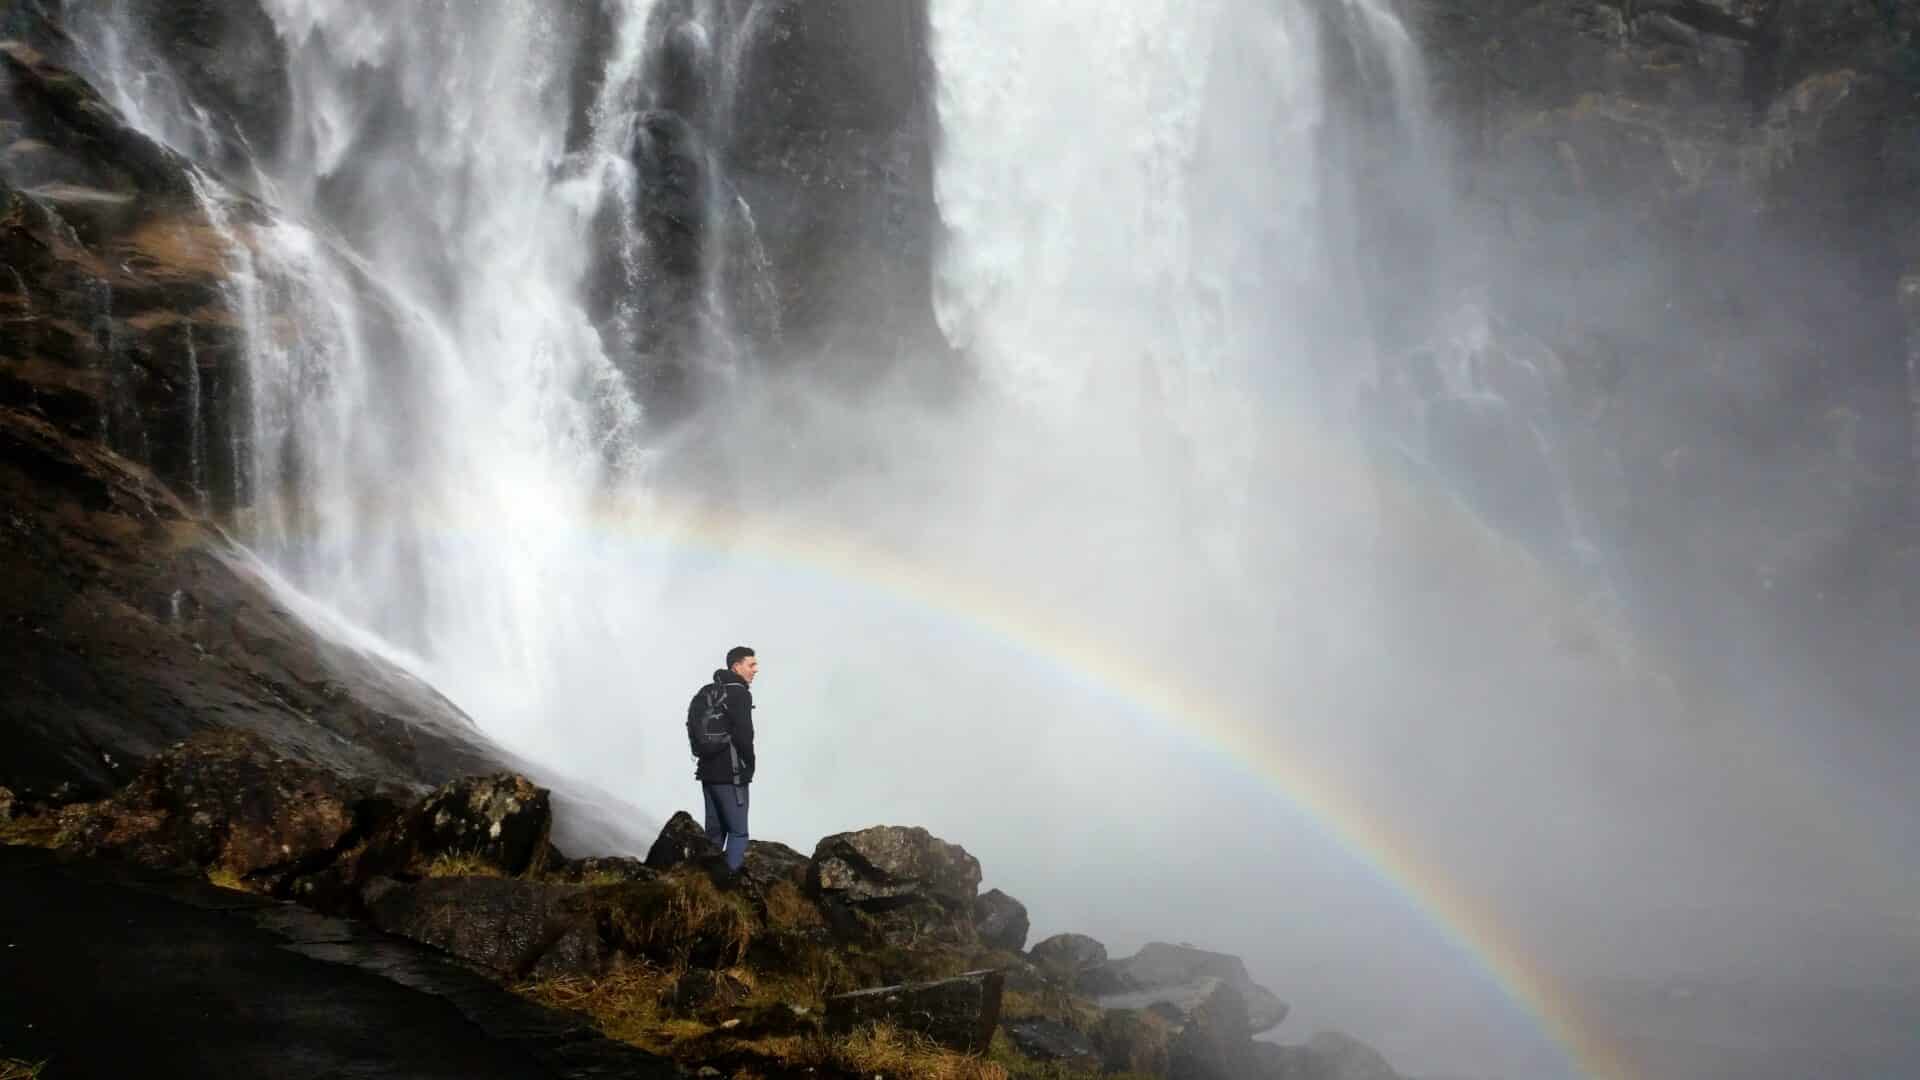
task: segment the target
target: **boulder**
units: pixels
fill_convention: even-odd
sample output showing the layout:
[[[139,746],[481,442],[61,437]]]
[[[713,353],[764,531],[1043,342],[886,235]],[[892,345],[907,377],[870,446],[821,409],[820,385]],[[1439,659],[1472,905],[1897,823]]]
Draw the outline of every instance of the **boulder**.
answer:
[[[1151,1013],[1134,1010],[1107,1010],[1089,1034],[1098,1051],[1102,1070],[1107,1073],[1124,1073],[1152,1076],[1165,1076],[1168,1069],[1168,1053],[1174,1030],[1164,1019]]]
[[[1108,960],[1107,950],[1102,943],[1088,936],[1074,933],[1065,933],[1052,936],[1036,944],[1028,953],[1029,958],[1041,971],[1070,986],[1074,985],[1082,974],[1104,966]]]
[[[490,877],[430,878],[410,884],[379,878],[366,890],[368,920],[381,929],[429,945],[509,979],[530,975],[595,974],[604,968],[608,954],[590,923],[583,887]]]
[[[95,809],[78,832],[77,847],[90,854],[123,856],[146,865],[221,873],[271,891],[313,864],[328,862],[356,831],[360,805],[371,792],[326,770],[282,756],[264,738],[240,731],[207,731],[158,754],[120,794]]]
[[[1017,953],[1024,949],[1030,926],[1027,910],[1019,901],[995,888],[978,896],[974,904],[974,925],[981,942],[991,948]]]
[[[829,1035],[844,1035],[865,1025],[882,1023],[923,1036],[940,1045],[964,1053],[984,1053],[988,1048],[999,1019],[1004,980],[998,971],[979,971],[940,981],[878,988],[829,997],[825,1009],[825,1028]]]
[[[804,887],[810,862],[807,856],[787,845],[772,841],[750,841],[744,866],[745,873],[754,880],[768,884],[783,881]]]
[[[683,810],[671,816],[646,854],[645,865],[656,870],[668,869],[714,854],[714,846],[706,835],[704,827]]]
[[[1009,1039],[1020,1053],[1030,1059],[1042,1062],[1060,1062],[1071,1068],[1096,1070],[1100,1062],[1100,1052],[1088,1037],[1058,1022],[1041,1019],[1010,1021],[1003,1026]]]
[[[1081,976],[1078,985],[1110,1007],[1145,1008],[1166,1004],[1178,1015],[1188,1015],[1212,996],[1214,979],[1231,985],[1244,1005],[1254,1034],[1275,1028],[1285,1019],[1290,1007],[1267,989],[1253,982],[1240,957],[1185,946],[1151,942],[1130,958],[1106,963]]]
[[[980,863],[961,847],[936,838],[923,828],[884,826],[826,837],[816,848],[808,873],[809,887],[824,897],[853,904],[869,911],[880,911],[928,901],[952,912],[963,912],[970,920],[981,877]]]
[[[1402,1080],[1383,1056],[1371,1047],[1340,1032],[1319,1032],[1305,1045],[1256,1044],[1258,1075],[1269,1080]]]
[[[717,856],[702,826],[688,812],[681,811],[674,814],[663,827],[646,855],[645,865],[657,871],[687,864],[708,864]],[[785,880],[798,884],[804,883],[809,859],[791,847],[777,842],[756,840],[749,842],[744,871],[752,879],[765,883]]]
[[[1255,1049],[1245,1003],[1232,983],[1216,978],[1202,978],[1196,997],[1181,1003],[1177,1013],[1169,1002],[1157,1002],[1152,1009],[1180,1025],[1169,1049],[1167,1080],[1241,1080],[1254,1074],[1256,1066]]]
[[[443,856],[473,858],[513,876],[528,872],[548,850],[552,823],[549,792],[523,777],[510,773],[453,780],[436,791],[416,810],[418,855],[426,860]]]

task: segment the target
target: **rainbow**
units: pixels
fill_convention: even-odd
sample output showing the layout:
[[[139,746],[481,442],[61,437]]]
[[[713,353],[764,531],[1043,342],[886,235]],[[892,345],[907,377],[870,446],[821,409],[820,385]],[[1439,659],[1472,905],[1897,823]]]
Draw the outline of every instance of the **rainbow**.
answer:
[[[1583,1023],[1571,997],[1522,945],[1503,932],[1500,919],[1452,881],[1445,868],[1427,858],[1385,820],[1266,735],[1235,719],[1239,714],[1201,688],[1168,677],[1029,604],[977,582],[966,581],[826,528],[816,521],[791,522],[706,509],[692,511],[650,500],[646,505],[604,505],[595,513],[595,528],[659,544],[665,549],[720,553],[823,574],[913,600],[1053,664],[1060,665],[1190,737],[1199,738],[1263,782],[1407,901],[1463,954],[1471,958],[1556,1045],[1579,1075],[1599,1080],[1631,1077],[1634,1072],[1605,1040]]]

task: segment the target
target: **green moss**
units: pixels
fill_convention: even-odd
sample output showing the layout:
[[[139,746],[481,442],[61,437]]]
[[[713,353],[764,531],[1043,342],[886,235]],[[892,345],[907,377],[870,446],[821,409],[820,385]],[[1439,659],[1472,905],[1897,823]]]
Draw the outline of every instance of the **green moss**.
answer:
[[[473,855],[441,854],[424,868],[424,876],[431,878],[450,878],[483,877],[501,878],[507,876],[499,867],[492,863]]]

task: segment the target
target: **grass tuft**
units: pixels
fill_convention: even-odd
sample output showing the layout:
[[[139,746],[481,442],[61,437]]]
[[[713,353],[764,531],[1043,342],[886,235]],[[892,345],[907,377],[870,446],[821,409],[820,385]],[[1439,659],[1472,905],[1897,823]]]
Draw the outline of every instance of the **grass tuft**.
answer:
[[[46,1066],[46,1062],[30,1063],[15,1059],[0,1059],[0,1080],[37,1080]]]
[[[0,817],[0,846],[17,846],[55,849],[67,846],[78,838],[79,830],[95,807],[91,804],[79,804],[48,813],[13,817]]]
[[[836,1069],[864,1076],[884,1076],[892,1080],[1010,1080],[1007,1068],[1000,1062],[950,1051],[917,1034],[904,1032],[887,1025],[873,1025],[840,1037],[792,1040],[783,1063],[802,1068]]]
[[[232,870],[225,867],[210,867],[206,872],[206,879],[212,884],[223,889],[246,892],[252,891],[242,878]]]
[[[507,876],[498,866],[475,855],[450,853],[437,856],[424,870],[424,876],[431,878],[462,878],[479,877],[502,878]]]

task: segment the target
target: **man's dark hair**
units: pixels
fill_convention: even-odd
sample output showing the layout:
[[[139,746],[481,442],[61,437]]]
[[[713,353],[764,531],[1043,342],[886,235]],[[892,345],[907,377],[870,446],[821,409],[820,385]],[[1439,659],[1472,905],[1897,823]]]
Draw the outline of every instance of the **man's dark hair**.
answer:
[[[744,659],[756,656],[755,650],[746,646],[736,646],[728,651],[726,655],[726,667],[730,669]]]

